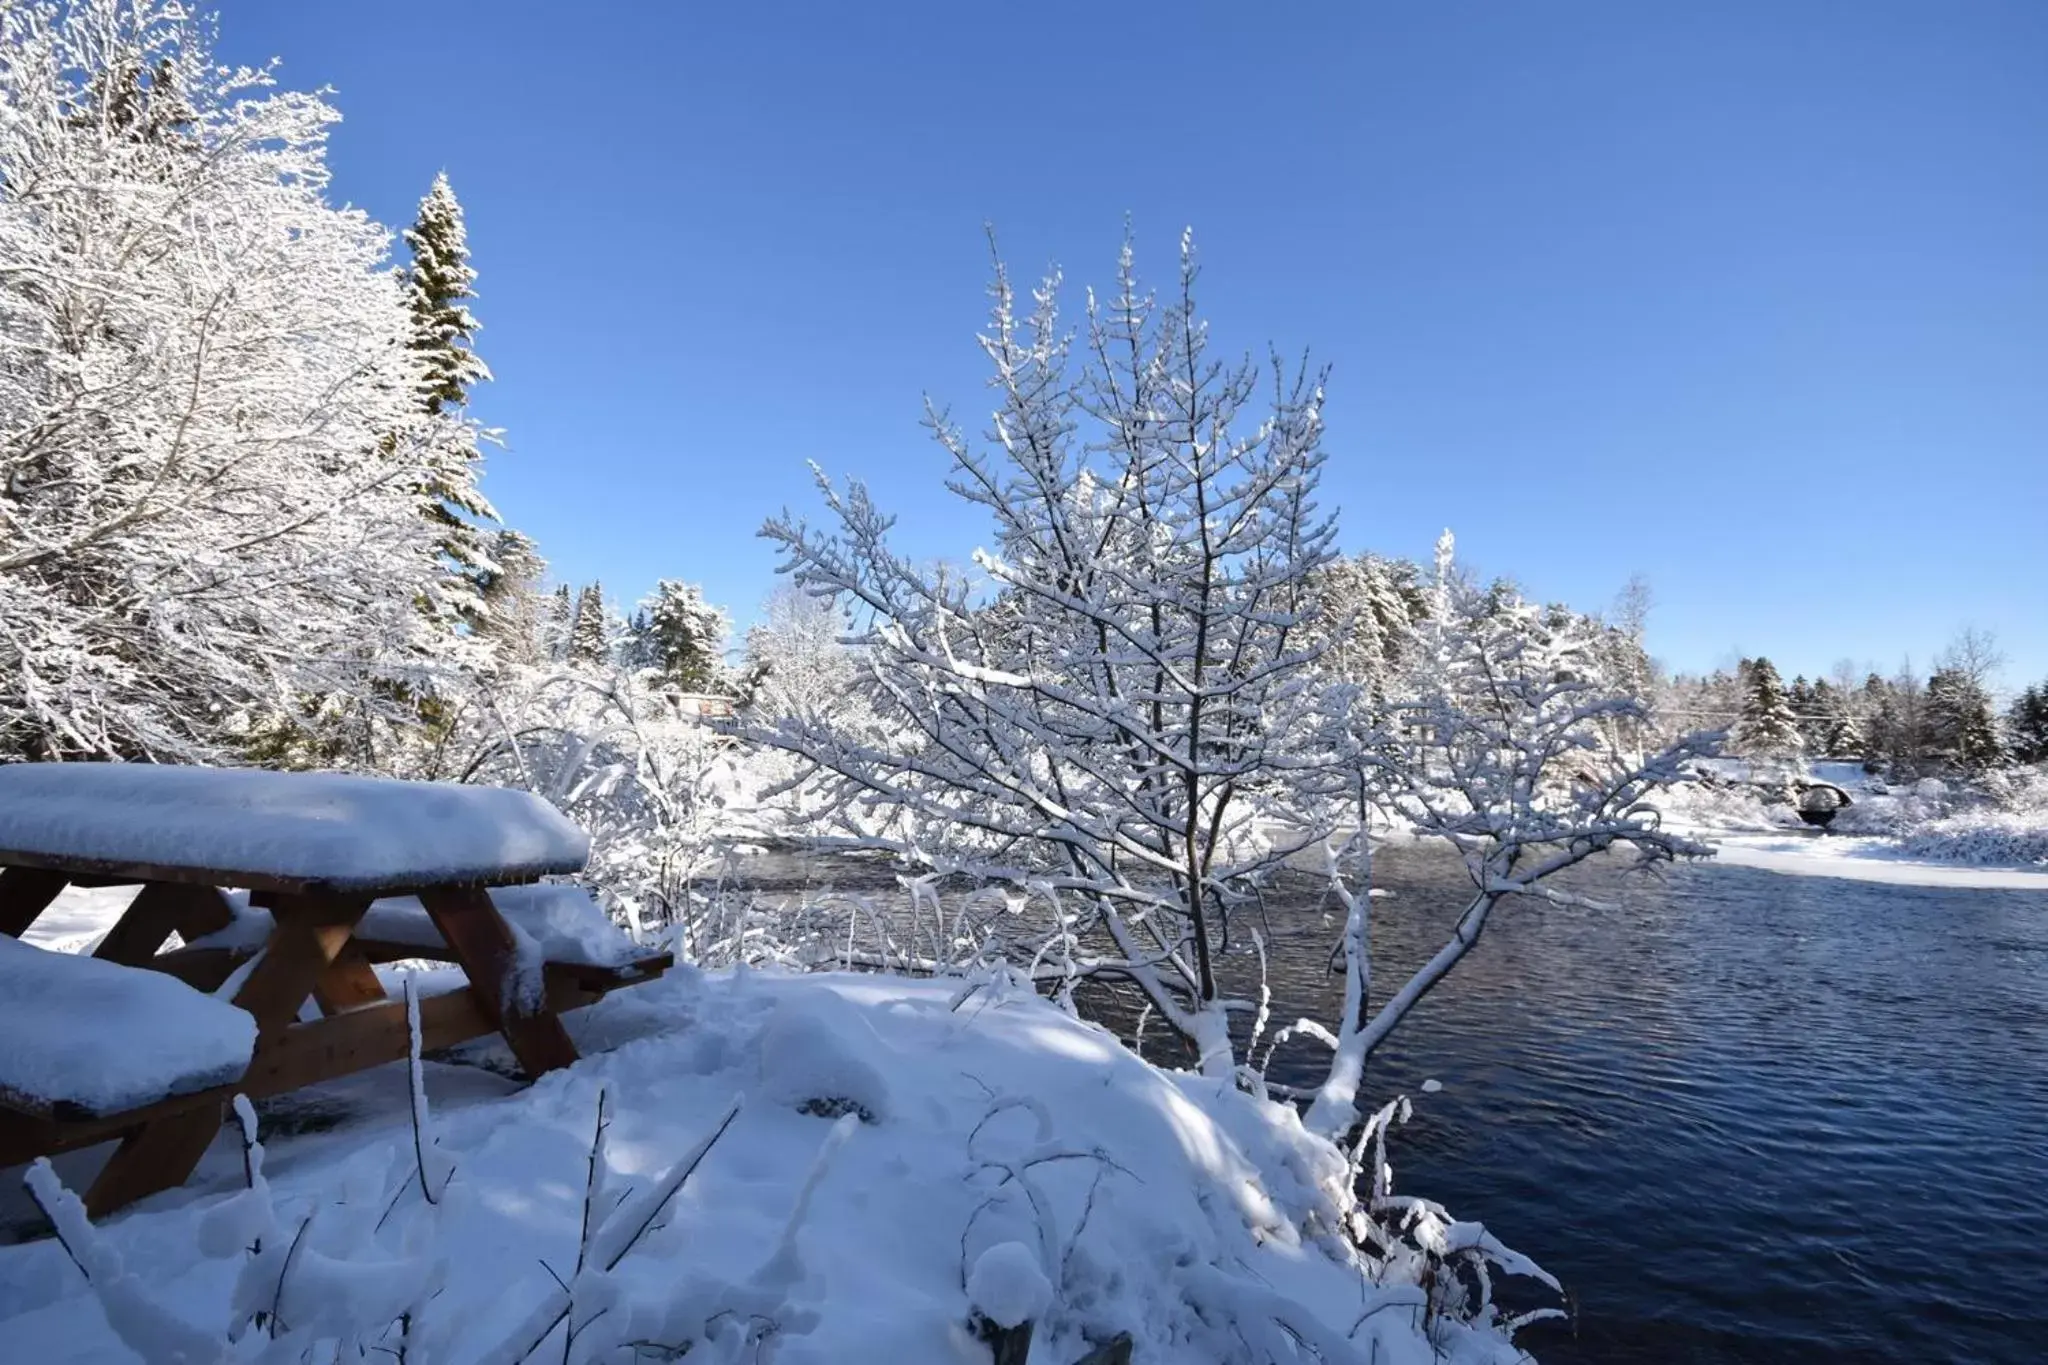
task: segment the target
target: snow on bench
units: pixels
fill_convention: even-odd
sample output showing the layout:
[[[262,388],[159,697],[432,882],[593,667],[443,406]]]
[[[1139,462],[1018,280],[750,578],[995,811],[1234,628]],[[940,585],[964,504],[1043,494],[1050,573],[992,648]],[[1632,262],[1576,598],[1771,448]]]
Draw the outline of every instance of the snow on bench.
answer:
[[[239,1079],[248,1068],[256,1036],[255,1018],[240,1008],[196,990],[173,977],[84,956],[48,951],[0,934],[0,1103],[32,1113],[47,1114],[73,1108],[95,1116],[116,1113]]]
[[[530,954],[545,962],[603,968],[622,968],[648,955],[648,950],[628,936],[581,887],[562,884],[537,884],[494,888],[489,895],[515,936],[522,939],[522,955]],[[440,950],[446,946],[438,930],[416,897],[387,898],[374,903],[355,929],[359,937]]]
[[[519,944],[519,956],[524,960],[607,969],[625,968],[648,956],[650,952],[619,928],[582,888],[562,883],[496,887],[488,893]],[[436,957],[448,951],[448,946],[417,897],[390,897],[374,902],[353,930],[357,939],[420,949],[422,957]],[[270,913],[238,899],[231,902],[236,918],[227,928],[194,941],[191,947],[254,951],[268,941],[272,926]]]
[[[0,860],[97,867],[116,874],[141,869],[202,869],[220,873],[219,883],[280,890],[378,891],[462,882],[493,883],[578,871],[588,859],[589,838],[553,806],[526,792],[497,788],[353,776],[133,763],[28,763],[0,765]]]

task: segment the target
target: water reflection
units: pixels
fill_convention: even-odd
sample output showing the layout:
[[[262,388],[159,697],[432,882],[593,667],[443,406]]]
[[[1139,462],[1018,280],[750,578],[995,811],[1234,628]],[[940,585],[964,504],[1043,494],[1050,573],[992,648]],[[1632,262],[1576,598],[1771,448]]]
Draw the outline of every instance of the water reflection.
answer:
[[[1547,1362],[2048,1360],[2048,898],[2035,893],[1892,887],[1710,867],[1677,869],[1658,881],[1593,869],[1574,885],[1618,905],[1611,914],[1532,903],[1502,908],[1478,950],[1413,1015],[1369,1077],[1374,1094],[1442,1080],[1393,1151],[1398,1180],[1493,1228],[1568,1282],[1580,1303],[1577,1334],[1532,1332],[1526,1342]],[[1465,894],[1456,866],[1431,850],[1397,846],[1380,855],[1378,875],[1398,896],[1380,904],[1375,936],[1384,993],[1440,944]],[[1328,917],[1308,892],[1271,916],[1286,950],[1274,954],[1276,1017],[1335,1011],[1339,984],[1321,972]],[[1312,1084],[1316,1051],[1288,1047],[1274,1076]]]

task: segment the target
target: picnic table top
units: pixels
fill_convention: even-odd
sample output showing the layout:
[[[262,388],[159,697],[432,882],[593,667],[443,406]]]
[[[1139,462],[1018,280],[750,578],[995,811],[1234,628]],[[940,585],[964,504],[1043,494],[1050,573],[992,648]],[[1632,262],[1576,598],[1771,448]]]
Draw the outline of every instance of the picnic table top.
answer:
[[[142,880],[179,881],[293,893],[385,893],[448,885],[503,885],[580,870],[588,859],[589,837],[555,808],[529,793],[507,789],[314,772],[289,772],[133,763],[0,763],[0,864]]]

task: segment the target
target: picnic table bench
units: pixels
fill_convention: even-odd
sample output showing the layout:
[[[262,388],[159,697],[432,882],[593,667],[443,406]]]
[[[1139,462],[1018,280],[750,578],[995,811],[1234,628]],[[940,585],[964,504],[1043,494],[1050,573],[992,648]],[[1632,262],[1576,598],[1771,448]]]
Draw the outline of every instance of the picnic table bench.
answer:
[[[558,1016],[620,987],[659,977],[673,959],[638,948],[577,887],[530,884],[584,867],[588,837],[545,801],[520,791],[340,775],[132,764],[0,764],[0,1166],[121,1138],[85,1198],[94,1215],[186,1181],[218,1131],[229,1099],[275,1095],[408,1056],[412,1040],[405,1002],[389,997],[375,965],[408,958],[459,965],[467,986],[418,999],[422,1049],[443,1048],[496,1031],[529,1078],[576,1061],[577,1052]],[[131,885],[141,889],[89,957],[46,951],[19,940],[67,886]]]

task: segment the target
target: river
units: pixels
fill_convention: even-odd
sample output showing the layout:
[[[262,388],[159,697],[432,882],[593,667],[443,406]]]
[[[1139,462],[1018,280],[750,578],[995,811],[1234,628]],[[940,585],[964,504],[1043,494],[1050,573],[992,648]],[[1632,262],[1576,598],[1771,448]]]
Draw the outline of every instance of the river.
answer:
[[[1389,1146],[1398,1188],[1440,1200],[1457,1216],[1478,1219],[1564,1280],[1576,1303],[1575,1327],[1532,1327],[1521,1341],[1548,1365],[1618,1362],[2048,1361],[2048,893],[1905,887],[1706,865],[1669,870],[1657,881],[1598,868],[1575,877],[1573,888],[1616,902],[1610,913],[1515,902],[1501,907],[1481,944],[1390,1041],[1368,1079],[1371,1094],[1412,1093],[1416,1116]],[[1375,946],[1382,994],[1441,943],[1467,892],[1456,864],[1436,850],[1397,844],[1380,852]],[[1323,970],[1335,924],[1306,889],[1269,907],[1275,1019],[1336,1016],[1339,982]],[[1273,1078],[1313,1084],[1318,1050],[1289,1048]]]

